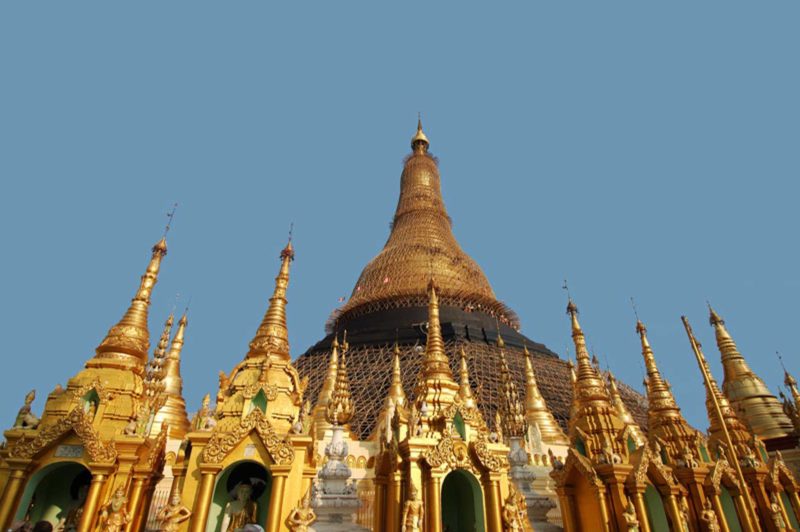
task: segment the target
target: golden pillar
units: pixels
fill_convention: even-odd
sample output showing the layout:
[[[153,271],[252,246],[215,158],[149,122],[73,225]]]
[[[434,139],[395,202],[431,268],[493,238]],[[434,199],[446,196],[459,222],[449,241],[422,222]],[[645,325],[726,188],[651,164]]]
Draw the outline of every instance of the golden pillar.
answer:
[[[97,516],[100,504],[100,500],[103,493],[108,476],[106,471],[99,471],[92,474],[92,478],[84,505],[80,521],[78,527],[78,532],[88,532],[93,530],[94,522]]]
[[[797,491],[793,491],[788,493],[793,510],[796,517],[799,522],[800,520],[800,498]]]
[[[651,532],[648,518],[647,509],[644,501],[643,492],[638,489],[637,490],[634,495],[634,504],[639,524],[639,530],[642,532]]]
[[[190,505],[193,511],[189,527],[189,532],[204,532],[206,528],[206,524],[213,495],[214,486],[217,474],[220,470],[222,466],[207,466],[201,465],[199,469],[201,476],[200,484],[195,499],[194,504]]]
[[[384,507],[386,523],[386,532],[398,532],[400,529],[401,512],[404,504],[404,495],[402,487],[402,474],[399,472],[392,472],[389,477],[389,483],[387,487],[387,496]]]
[[[487,514],[487,530],[490,532],[502,532],[502,508],[503,502],[501,497],[499,473],[489,473],[486,487],[485,485]]]
[[[144,513],[144,509],[142,507],[142,497],[144,490],[145,478],[137,475],[133,478],[133,482],[131,490],[128,496],[128,514],[133,517],[126,526],[126,532],[138,531],[142,520],[142,513]]]
[[[440,532],[442,524],[441,505],[441,475],[432,473],[426,484],[427,490],[427,506],[425,510],[427,518],[428,524],[426,528],[427,532]]]
[[[596,487],[596,494],[598,501],[599,508],[601,516],[601,530],[604,532],[610,532],[610,517],[607,499],[606,498],[604,487],[603,485],[600,486]]]
[[[291,465],[282,466],[274,465],[269,469],[272,476],[272,484],[269,505],[267,522],[265,528],[266,532],[279,532],[281,529],[281,514],[282,506],[285,494],[285,483],[291,469]]]
[[[730,532],[726,516],[722,507],[719,495],[715,493],[711,499],[712,506],[714,511],[717,515],[720,526],[722,532]],[[737,503],[737,511],[739,506],[738,502],[740,499],[739,495],[736,497]],[[741,520],[741,514],[740,517]]]
[[[578,530],[575,520],[575,509],[573,503],[572,492],[571,488],[560,488],[556,490],[558,495],[564,530],[564,532],[577,532]]]
[[[4,491],[0,500],[0,525],[4,529],[9,529],[14,517],[14,513],[18,504],[21,493],[21,489],[25,482],[26,476],[25,469],[18,469],[16,468],[12,470]]]
[[[373,512],[373,526],[378,529],[386,529],[386,517],[384,513],[385,506],[386,488],[387,483],[385,478],[381,477],[375,479],[374,483],[375,489]]]
[[[760,527],[755,527],[751,520],[751,513],[748,509],[747,505],[747,501],[741,492],[734,498],[734,503],[736,507],[738,517],[739,517],[742,527],[745,532],[759,532]],[[758,516],[758,512],[756,508],[752,508],[755,513],[757,519]],[[717,495],[716,500],[720,499]],[[747,488],[745,485],[745,491]]]
[[[671,492],[666,495],[667,503],[667,511],[673,524],[674,530],[677,532],[692,532],[689,530],[684,530],[683,522],[675,494]]]

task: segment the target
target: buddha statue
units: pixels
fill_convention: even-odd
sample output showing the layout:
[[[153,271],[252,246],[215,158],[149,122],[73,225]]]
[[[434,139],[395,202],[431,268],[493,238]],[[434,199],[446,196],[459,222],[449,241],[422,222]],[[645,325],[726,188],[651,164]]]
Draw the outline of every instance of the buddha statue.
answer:
[[[251,484],[247,482],[242,482],[235,487],[235,498],[226,505],[222,522],[221,530],[228,532],[234,532],[248,524],[257,524],[257,519],[258,507],[256,502],[252,500],[253,488]]]

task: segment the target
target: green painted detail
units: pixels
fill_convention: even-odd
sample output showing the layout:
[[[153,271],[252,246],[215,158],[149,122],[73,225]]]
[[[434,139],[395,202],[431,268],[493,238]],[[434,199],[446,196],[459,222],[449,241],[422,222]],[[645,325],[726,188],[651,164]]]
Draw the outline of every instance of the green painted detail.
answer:
[[[790,498],[788,494],[784,490],[780,494],[783,505],[789,517],[791,527],[796,530],[800,530],[800,518],[796,515],[792,506]]]
[[[669,522],[665,510],[662,497],[656,488],[652,485],[648,484],[645,489],[644,498],[645,506],[647,513],[648,521],[652,532],[670,532]]]
[[[466,429],[464,420],[459,410],[455,415],[453,419],[453,423],[456,430],[462,439],[466,441]]]
[[[232,479],[249,480],[251,484],[262,482],[266,482],[266,486],[261,494],[256,499],[258,506],[258,523],[265,523],[267,519],[271,486],[271,478],[267,470],[257,462],[245,460],[233,464],[219,474],[217,480],[207,521],[206,532],[221,532],[223,513],[226,506],[232,499],[232,493],[236,486],[228,486],[233,483]]]
[[[765,447],[759,445],[759,451],[763,461],[766,463],[769,461],[769,457],[765,448]]]
[[[585,444],[581,438],[577,437],[575,440],[574,444],[576,451],[580,454],[587,457],[587,453],[586,449]]]
[[[725,519],[731,532],[742,532],[742,529],[736,509],[734,501],[729,491],[725,486],[721,486],[720,501],[722,506]]]
[[[700,445],[700,452],[703,462],[708,463],[712,462],[711,461],[708,452],[707,448],[703,445]]]
[[[87,489],[80,489],[84,486],[87,488],[91,480],[91,474],[83,465],[73,462],[61,462],[49,465],[32,475],[25,488],[14,521],[22,521],[30,508],[30,521],[35,523],[41,520],[48,521],[54,526],[74,508],[82,503],[81,497],[85,497]],[[33,500],[35,504],[31,507]]]
[[[627,441],[627,448],[629,452],[630,453],[634,453],[637,449],[636,443],[635,442],[631,436],[628,436]]]
[[[82,399],[82,406],[85,413],[87,413],[94,407],[95,413],[100,401],[99,395],[96,390],[93,388],[84,395]]]
[[[251,412],[256,409],[260,409],[264,413],[266,413],[267,403],[267,399],[263,389],[261,389],[251,400],[249,412]]]
[[[448,474],[445,478],[442,485],[441,500],[443,529],[449,532],[476,532],[485,530],[484,514],[482,492],[478,480],[469,472],[458,469]]]
[[[662,447],[660,451],[660,454],[662,462],[663,463],[667,465],[670,465],[669,457],[668,454],[664,448]]]

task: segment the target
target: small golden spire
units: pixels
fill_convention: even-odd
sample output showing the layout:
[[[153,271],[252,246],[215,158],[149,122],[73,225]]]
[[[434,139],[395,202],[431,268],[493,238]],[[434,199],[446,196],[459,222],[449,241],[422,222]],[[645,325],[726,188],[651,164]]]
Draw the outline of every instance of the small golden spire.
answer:
[[[539,390],[534,371],[530,352],[528,350],[527,345],[524,345],[526,386],[525,401],[525,415],[527,423],[529,427],[538,426],[541,436],[543,442],[556,445],[564,445],[568,443],[565,435],[552,414]]]
[[[275,286],[273,294],[269,301],[269,307],[250,345],[250,349],[247,356],[254,357],[268,355],[275,356],[286,361],[290,360],[288,337],[288,331],[286,323],[286,293],[289,282],[290,263],[295,258],[291,238],[286,246],[281,252],[280,256],[281,262],[279,273],[275,280]]]
[[[460,369],[459,373],[460,379],[459,395],[464,405],[470,408],[476,407],[476,402],[471,388],[468,368],[467,355],[462,345],[460,351]]]
[[[402,377],[400,363],[400,352],[399,345],[395,342],[393,354],[392,373],[392,378],[387,396],[387,401],[391,400],[397,407],[404,407],[407,403],[407,398],[403,389]]]
[[[327,405],[326,413],[328,422],[335,425],[344,425],[348,423],[352,417],[353,413],[353,406],[350,389],[349,379],[347,374],[346,361],[346,346],[342,352],[336,375],[336,382],[331,397],[330,401]],[[347,345],[345,340],[345,346]]]
[[[167,253],[166,237],[162,237],[152,249],[152,255],[145,273],[141,278],[140,285],[128,309],[120,321],[109,330],[105,338],[96,349],[96,357],[88,363],[87,367],[122,364],[143,370],[146,361],[149,348],[148,313],[152,290],[157,282],[162,259]]]
[[[180,439],[189,431],[190,423],[186,411],[185,401],[182,395],[182,378],[180,368],[181,354],[184,343],[185,331],[188,324],[187,309],[178,322],[178,328],[172,340],[164,365],[164,386],[165,402],[156,415],[151,433],[157,434],[162,424],[167,424],[170,431],[170,436]]]
[[[415,153],[423,153],[427,152],[429,145],[429,141],[423,131],[421,119],[421,114],[418,118],[418,124],[416,133],[411,141],[411,147]]]
[[[725,322],[709,304],[709,322],[715,330],[716,342],[719,350],[724,371],[722,390],[739,416],[747,423],[758,436],[768,439],[788,436],[793,432],[793,425],[784,412],[780,402],[771,392],[760,377],[754,373],[741,354],[726,327]]]
[[[338,370],[338,363],[339,357],[338,352],[339,346],[337,333],[334,337],[331,347],[331,353],[328,364],[326,375],[324,379],[323,384],[318,397],[317,406],[327,407],[332,397],[336,382]]]
[[[454,382],[447,355],[444,350],[444,343],[441,333],[441,326],[439,316],[439,307],[435,284],[432,279],[428,286],[429,295],[428,322],[427,339],[423,364],[423,371],[424,379],[429,381],[434,380],[440,380]]]
[[[605,383],[592,363],[586,345],[585,337],[578,320],[579,310],[570,297],[568,302],[567,311],[571,318],[572,334],[575,349],[576,363],[577,364],[575,385],[581,400],[592,401],[602,401],[610,406]]]
[[[147,420],[163,406],[166,398],[164,393],[165,385],[164,379],[165,375],[166,351],[169,344],[169,339],[174,321],[174,317],[171,312],[166,321],[159,341],[154,351],[152,359],[147,363],[146,368],[143,385],[143,390],[140,399],[140,405],[139,418],[140,422]]]
[[[608,371],[609,388],[611,403],[620,419],[628,426],[630,427],[637,445],[640,446],[646,442],[646,438],[640,427],[633,417],[630,411],[622,398],[617,385],[616,379],[612,373]]]
[[[517,389],[516,384],[511,376],[505,355],[504,348],[504,343],[498,331],[497,343],[499,350],[501,384],[502,388],[502,393],[499,407],[503,424],[503,428],[502,432],[509,437],[522,437],[525,433],[525,420],[524,409],[520,401]]]
[[[654,355],[647,336],[647,330],[644,324],[639,320],[637,320],[636,331],[640,338],[647,376],[645,380],[647,389],[649,408],[650,424],[652,424],[658,419],[680,416],[680,410],[674,398],[669,385],[663,378],[657,366]]]

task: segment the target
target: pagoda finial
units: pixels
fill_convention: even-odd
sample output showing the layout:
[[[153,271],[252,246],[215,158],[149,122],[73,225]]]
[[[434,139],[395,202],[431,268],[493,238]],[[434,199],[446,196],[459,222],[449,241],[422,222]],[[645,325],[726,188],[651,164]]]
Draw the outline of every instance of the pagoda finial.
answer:
[[[642,350],[642,354],[645,365],[648,397],[650,410],[650,414],[661,416],[668,413],[672,415],[678,415],[680,411],[676,403],[668,384],[663,378],[656,363],[653,351],[649,342],[647,335],[647,329],[641,320],[637,319],[636,331],[640,338]],[[653,411],[654,407],[658,407],[658,412]]]
[[[423,153],[427,152],[429,145],[429,141],[427,137],[423,131],[421,118],[421,114],[418,113],[418,124],[416,133],[413,138],[412,136],[411,145],[412,148],[415,153]]]
[[[344,425],[349,422],[353,414],[353,405],[351,395],[349,379],[347,374],[346,361],[346,357],[347,345],[345,340],[337,371],[335,385],[330,400],[327,405],[326,410],[326,417],[328,422],[334,425]]]
[[[609,384],[609,392],[611,403],[620,419],[630,428],[636,442],[637,446],[643,445],[646,441],[644,434],[625,403],[622,398],[617,385],[616,379],[610,370],[607,372]]]
[[[185,401],[182,394],[182,378],[180,369],[181,355],[184,344],[186,328],[188,324],[188,305],[178,323],[178,327],[165,358],[164,369],[164,390],[165,402],[156,414],[153,427],[150,433],[158,433],[162,425],[166,424],[169,428],[171,437],[181,438],[188,432],[190,425],[186,410]]]
[[[339,356],[338,352],[339,348],[338,333],[334,337],[331,346],[331,352],[328,363],[326,374],[317,401],[317,405],[327,407],[327,405],[331,400],[335,386],[338,370],[338,366]]]
[[[464,404],[468,407],[475,407],[476,405],[475,399],[471,388],[469,376],[469,371],[466,352],[463,346],[460,347],[460,362],[459,373],[460,381],[459,394]]]
[[[545,401],[538,387],[533,367],[532,356],[529,351],[526,344],[524,344],[525,366],[525,417],[529,428],[537,424],[542,438],[542,442],[561,445],[569,443],[568,442],[561,428],[556,421],[552,413],[547,406]]]
[[[400,351],[398,343],[395,342],[393,351],[392,364],[392,378],[387,396],[387,401],[390,400],[398,407],[405,406],[407,403],[407,399],[403,387],[400,360]]]
[[[275,286],[273,294],[269,301],[269,307],[250,345],[250,349],[247,356],[252,357],[268,355],[278,357],[284,360],[290,360],[288,337],[288,331],[286,323],[286,293],[289,282],[290,263],[294,258],[294,252],[291,237],[280,254],[281,266],[278,275],[275,280]]]
[[[499,350],[501,386],[502,391],[499,408],[501,414],[503,434],[509,437],[522,437],[525,432],[525,418],[523,405],[521,404],[515,382],[511,376],[504,350],[504,345],[502,339],[498,333],[498,344]]]
[[[738,348],[727,329],[724,321],[709,303],[709,322],[715,330],[716,342],[719,350],[724,371],[722,390],[739,415],[752,429],[759,436],[767,439],[787,436],[793,432],[793,425],[784,412],[780,402],[763,381],[750,367]]]
[[[452,382],[453,378],[449,363],[448,358],[444,350],[444,343],[442,338],[439,311],[439,306],[436,285],[432,279],[428,286],[429,297],[428,316],[427,339],[423,364],[423,375],[425,380],[447,380]]]
[[[96,349],[96,357],[86,365],[90,366],[121,363],[125,366],[133,366],[142,371],[147,360],[147,354],[149,347],[148,312],[152,291],[157,281],[162,259],[167,253],[166,237],[162,237],[152,248],[152,255],[146,270],[141,279],[140,285],[129,307],[121,320],[110,329],[104,339]]]

